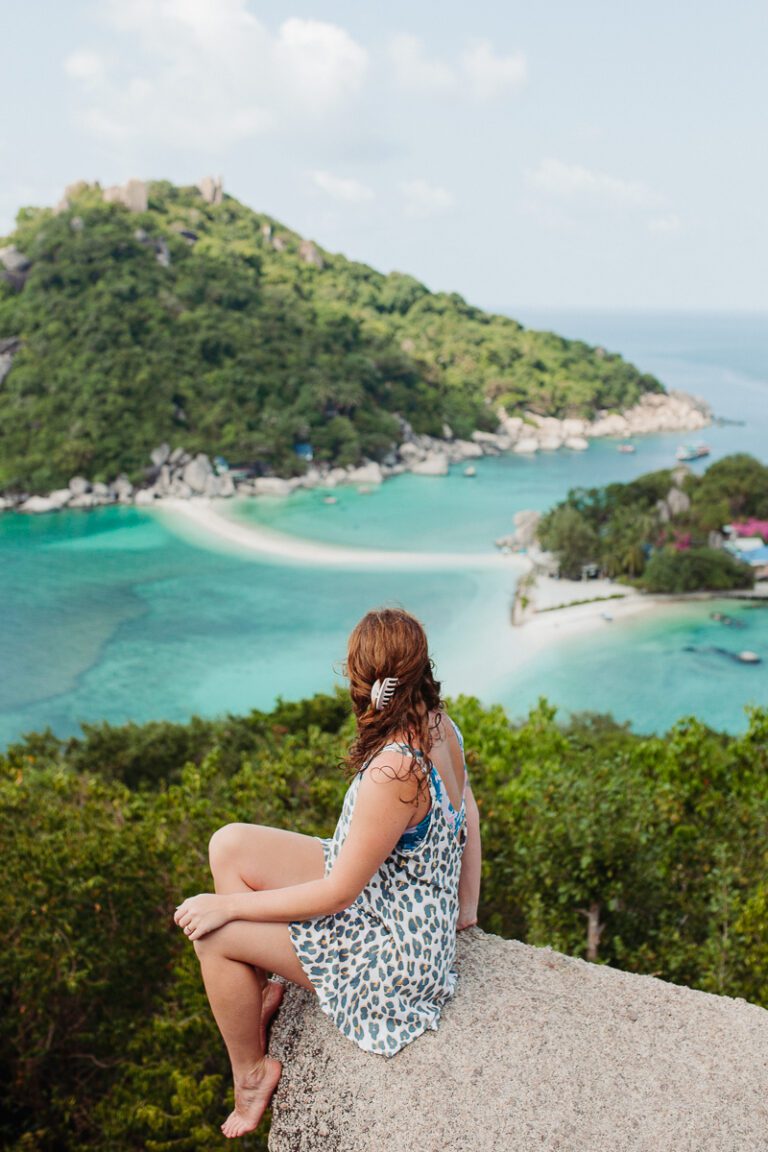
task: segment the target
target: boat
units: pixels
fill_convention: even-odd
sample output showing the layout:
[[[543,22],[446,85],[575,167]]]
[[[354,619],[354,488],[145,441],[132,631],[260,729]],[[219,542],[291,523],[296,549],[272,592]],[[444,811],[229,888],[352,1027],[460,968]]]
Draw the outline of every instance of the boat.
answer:
[[[464,469],[463,474],[464,476],[470,478],[475,477],[477,473],[475,466],[469,465]]]
[[[720,657],[724,657],[735,663],[740,663],[748,665],[757,665],[762,663],[762,657],[756,652],[748,650],[735,651],[714,645],[706,646],[686,645],[683,650],[687,652],[698,653],[704,655],[711,653]]]
[[[693,461],[708,456],[711,452],[710,446],[702,442],[694,444],[688,444],[679,446],[676,452],[676,458],[678,461],[685,462]]]
[[[323,503],[330,505],[337,504],[338,502],[338,498],[334,496],[325,496],[323,499]]]
[[[617,451],[624,454],[632,454],[636,452],[636,447],[634,444],[626,442],[628,443],[620,443],[617,447]]]
[[[716,611],[710,613],[710,618],[715,621],[729,627],[734,627],[739,628],[744,627],[744,622],[734,617],[728,615],[721,612]]]

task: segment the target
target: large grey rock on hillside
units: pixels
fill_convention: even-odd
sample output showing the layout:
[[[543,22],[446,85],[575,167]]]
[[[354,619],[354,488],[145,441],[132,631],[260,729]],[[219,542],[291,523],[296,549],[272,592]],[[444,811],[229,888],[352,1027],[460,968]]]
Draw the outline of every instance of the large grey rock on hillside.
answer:
[[[11,284],[15,290],[20,291],[24,286],[26,279],[31,267],[31,262],[27,256],[12,245],[0,248],[0,278]]]
[[[299,244],[298,253],[299,257],[303,262],[321,269],[325,266],[321,255],[316,245],[311,240],[304,240]]]
[[[223,200],[223,181],[222,177],[206,176],[201,179],[197,186],[203,199],[208,203],[212,205],[220,205]]]
[[[25,272],[31,267],[31,262],[28,257],[14,246],[12,245],[0,248],[0,264],[9,272],[18,273]]]
[[[284,1071],[275,1099],[269,1146],[271,1152],[621,1152],[765,1152],[768,1148],[768,1011],[742,1001],[711,995],[486,935],[474,928],[458,937],[459,989],[437,1032],[428,1032],[392,1059],[366,1054],[337,1031],[308,993],[291,986],[273,1029],[271,1052],[283,1061]]]
[[[442,452],[432,452],[423,460],[412,465],[411,472],[416,475],[435,476],[444,476],[448,474],[449,470],[449,461],[446,453]]]
[[[150,458],[154,466],[159,468],[168,461],[171,454],[170,446],[166,443],[163,443],[152,450],[150,454]]]
[[[205,454],[200,453],[183,467],[182,480],[188,485],[193,492],[200,494],[205,492],[209,476],[214,472],[209,459]]]
[[[666,497],[666,503],[672,516],[678,516],[688,511],[691,503],[689,496],[678,488],[671,488]]]
[[[12,368],[13,360],[12,354],[7,352],[0,352],[0,385],[1,385]]]
[[[120,203],[130,211],[139,213],[148,211],[148,183],[137,179],[129,179],[125,185],[108,187],[104,189],[102,195],[105,202],[112,203]]]

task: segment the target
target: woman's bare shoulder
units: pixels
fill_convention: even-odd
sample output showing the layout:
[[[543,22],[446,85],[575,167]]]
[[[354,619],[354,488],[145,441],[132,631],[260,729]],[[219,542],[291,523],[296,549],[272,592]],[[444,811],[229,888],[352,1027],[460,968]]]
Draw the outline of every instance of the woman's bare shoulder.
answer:
[[[390,745],[386,746],[371,759],[363,772],[363,780],[367,777],[377,783],[384,783],[404,780],[408,778],[410,765],[413,759],[412,755],[403,742],[393,740]]]

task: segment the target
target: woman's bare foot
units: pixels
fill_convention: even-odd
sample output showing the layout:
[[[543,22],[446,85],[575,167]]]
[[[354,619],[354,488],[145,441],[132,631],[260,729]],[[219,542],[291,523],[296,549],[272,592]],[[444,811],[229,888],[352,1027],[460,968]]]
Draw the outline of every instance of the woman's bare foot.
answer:
[[[261,1023],[262,1033],[261,1038],[263,1051],[267,1052],[268,1031],[270,1022],[277,1011],[284,996],[285,986],[280,981],[268,981],[264,989],[262,999]]]
[[[256,1129],[269,1104],[281,1076],[282,1066],[279,1061],[265,1056],[259,1064],[239,1083],[235,1083],[235,1109],[220,1128],[226,1138],[238,1138]]]

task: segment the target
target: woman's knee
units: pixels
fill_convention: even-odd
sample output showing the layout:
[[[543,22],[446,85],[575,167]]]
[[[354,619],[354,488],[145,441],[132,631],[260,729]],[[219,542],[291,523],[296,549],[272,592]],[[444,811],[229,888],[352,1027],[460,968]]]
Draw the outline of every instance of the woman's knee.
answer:
[[[226,924],[218,929],[211,932],[192,942],[196,954],[199,959],[212,956],[227,957],[231,942],[231,924]]]
[[[210,839],[208,848],[209,854],[209,861],[212,869],[231,863],[241,850],[243,843],[243,830],[248,826],[241,823],[231,823],[221,827],[214,832]]]

